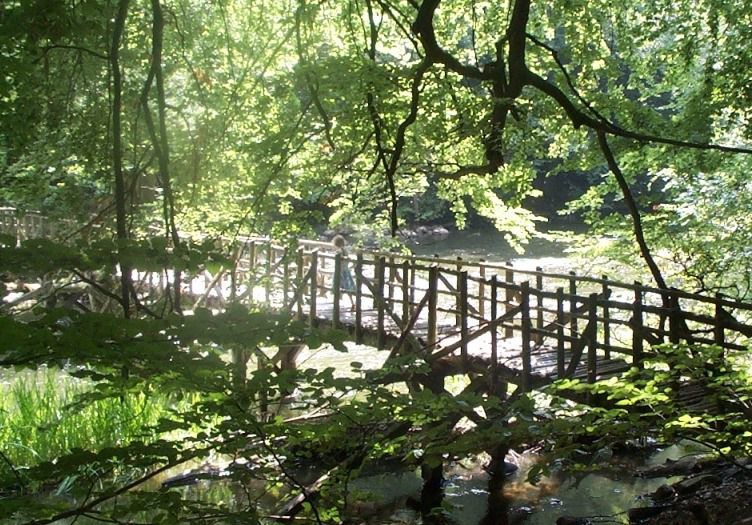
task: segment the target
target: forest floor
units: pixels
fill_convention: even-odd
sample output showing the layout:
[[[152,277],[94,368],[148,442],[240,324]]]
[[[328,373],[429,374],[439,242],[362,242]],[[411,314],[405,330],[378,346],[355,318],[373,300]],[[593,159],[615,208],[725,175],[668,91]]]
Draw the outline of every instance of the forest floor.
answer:
[[[641,520],[633,518],[632,523],[640,523],[646,525],[752,525],[752,463],[745,464],[719,464],[703,466],[694,473],[671,485],[666,485],[658,489],[653,497],[656,503],[652,509],[659,513]]]

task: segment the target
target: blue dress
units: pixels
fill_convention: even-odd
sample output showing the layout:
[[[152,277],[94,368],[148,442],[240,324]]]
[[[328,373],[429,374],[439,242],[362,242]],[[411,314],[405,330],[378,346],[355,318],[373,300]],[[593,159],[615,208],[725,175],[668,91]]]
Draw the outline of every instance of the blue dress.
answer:
[[[347,255],[344,249],[340,251],[343,257],[340,273],[340,288],[343,292],[350,293],[355,293],[355,283],[348,264],[347,260],[344,259]]]

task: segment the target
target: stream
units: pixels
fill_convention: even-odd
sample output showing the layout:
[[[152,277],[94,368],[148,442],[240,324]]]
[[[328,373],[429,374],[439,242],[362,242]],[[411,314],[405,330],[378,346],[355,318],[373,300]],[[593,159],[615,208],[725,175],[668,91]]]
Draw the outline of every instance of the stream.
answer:
[[[436,255],[446,258],[454,258],[459,257],[473,261],[482,260],[498,263],[511,262],[514,266],[527,269],[533,269],[539,266],[549,271],[568,270],[573,261],[567,256],[566,247],[563,243],[559,243],[539,238],[533,238],[526,247],[523,254],[516,253],[506,240],[504,233],[492,229],[452,231],[445,237],[428,237],[411,241],[408,245],[415,255],[430,256]]]
[[[596,473],[582,474],[578,479],[556,475],[543,479],[534,486],[526,481],[528,471],[538,459],[537,455],[525,453],[506,458],[518,465],[519,469],[505,479],[504,492],[509,504],[509,521],[498,521],[499,524],[553,525],[560,516],[592,517],[597,516],[613,516],[611,523],[627,523],[626,516],[614,516],[634,507],[642,506],[639,497],[653,491],[666,482],[665,478],[644,479],[634,475],[639,469],[664,463],[668,459],[677,459],[693,451],[688,446],[671,446],[664,449],[654,449],[650,454],[614,455]],[[370,472],[353,481],[350,488],[353,494],[361,495],[352,503],[351,510],[361,518],[370,517],[367,522],[387,525],[421,523],[420,513],[406,504],[410,498],[416,500],[420,498],[422,482],[419,470],[389,470],[382,472],[377,464]],[[449,519],[458,525],[479,525],[487,510],[489,476],[483,468],[484,459],[477,460],[448,464],[445,469],[444,501],[449,509]],[[348,352],[344,353],[325,347],[314,350],[305,350],[300,357],[301,368],[331,366],[337,368],[337,374],[347,375],[352,361],[362,362],[364,369],[379,368],[390,352],[376,350],[367,346],[347,342]]]
[[[499,516],[496,524],[553,525],[560,516],[599,517],[603,522],[626,523],[626,510],[641,505],[640,496],[651,492],[666,482],[665,478],[645,479],[634,476],[638,469],[663,463],[667,459],[677,459],[688,452],[684,447],[672,446],[665,449],[656,449],[649,455],[614,458],[597,473],[583,474],[577,479],[553,475],[533,485],[526,481],[527,472],[537,459],[535,455],[523,454],[513,458],[519,469],[504,481],[504,494],[510,507],[506,517]],[[481,231],[456,231],[443,238],[427,238],[411,243],[410,248],[418,255],[512,263],[515,267],[529,269],[541,267],[548,271],[566,273],[575,262],[568,258],[563,244],[534,238],[521,256],[511,248],[500,231]],[[422,482],[418,471],[393,472],[367,474],[353,481],[351,488],[355,494],[367,495],[359,502],[354,502],[352,510],[358,515],[371,515],[370,523],[389,524],[420,523],[420,513],[406,504],[410,498],[419,499]],[[481,460],[448,465],[445,472],[446,481],[444,486],[445,500],[450,520],[459,525],[478,525],[484,519],[488,503],[488,478]],[[347,371],[351,361],[362,362],[364,369],[380,367],[388,353],[349,343],[345,354],[324,348],[305,352],[300,361],[302,367],[324,365]]]

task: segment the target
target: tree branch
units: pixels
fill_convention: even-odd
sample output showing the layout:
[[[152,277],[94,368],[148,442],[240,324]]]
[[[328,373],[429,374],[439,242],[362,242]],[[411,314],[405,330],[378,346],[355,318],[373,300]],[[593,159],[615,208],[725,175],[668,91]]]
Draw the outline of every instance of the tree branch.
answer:
[[[426,53],[426,57],[430,63],[441,63],[451,70],[463,76],[482,80],[486,80],[490,79],[489,74],[475,67],[468,65],[462,63],[452,55],[445,51],[438,43],[433,25],[433,18],[441,0],[425,0],[418,9],[418,14],[416,19],[412,26],[412,30],[419,38],[423,46]]]
[[[328,144],[333,151],[337,149],[331,133],[332,129],[331,120],[319,97],[319,88],[318,83],[308,69],[309,61],[304,50],[301,30],[303,10],[305,6],[305,0],[298,0],[299,4],[295,14],[296,47],[299,61],[303,67],[303,75],[314,105],[323,122],[325,130],[325,136]]]
[[[575,86],[569,73],[560,58],[557,50],[543,42],[531,34],[527,33],[527,38],[537,45],[543,48],[549,52],[557,65],[562,72],[569,87],[572,92],[587,110],[592,113],[595,118],[614,127],[617,127],[593,107],[591,103],[582,96]]]
[[[52,50],[59,49],[74,50],[88,54],[92,56],[100,59],[109,61],[111,57],[109,55],[98,52],[85,47],[76,45],[56,44],[45,46],[42,49],[44,53],[46,53]]]
[[[634,235],[639,247],[641,255],[647,264],[654,279],[658,287],[663,290],[669,290],[659,268],[655,262],[645,239],[639,211],[628,184],[615,159],[607,141],[606,135],[604,131],[598,131],[597,133],[599,144],[610,169],[617,181],[630,214],[633,224]],[[663,300],[666,301],[665,295]]]

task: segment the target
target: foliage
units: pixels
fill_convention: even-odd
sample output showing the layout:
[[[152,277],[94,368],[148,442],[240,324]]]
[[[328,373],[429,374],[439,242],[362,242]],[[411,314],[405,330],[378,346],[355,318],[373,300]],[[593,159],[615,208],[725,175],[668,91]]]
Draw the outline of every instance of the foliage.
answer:
[[[155,392],[147,394],[141,393],[79,404],[76,400],[91,390],[91,384],[73,378],[60,369],[41,369],[27,374],[6,372],[6,384],[2,388],[2,403],[0,407],[0,448],[12,464],[25,466],[51,461],[76,449],[92,450],[97,448],[121,446],[137,439],[149,439],[148,429],[156,424],[160,417],[164,417],[174,403],[168,397]]]
[[[579,454],[588,447],[594,452],[605,447],[623,446],[629,443],[637,444],[651,438],[663,443],[675,443],[681,440],[690,440],[704,444],[723,456],[733,459],[752,455],[752,428],[750,421],[752,380],[748,355],[732,354],[713,346],[678,344],[657,346],[643,369],[635,368],[621,376],[590,385],[576,380],[562,380],[553,385],[551,393],[562,391],[576,392],[603,400],[597,407],[560,403],[555,407],[557,418],[551,425],[555,454],[563,456]]]

